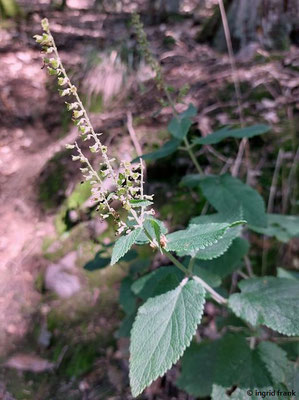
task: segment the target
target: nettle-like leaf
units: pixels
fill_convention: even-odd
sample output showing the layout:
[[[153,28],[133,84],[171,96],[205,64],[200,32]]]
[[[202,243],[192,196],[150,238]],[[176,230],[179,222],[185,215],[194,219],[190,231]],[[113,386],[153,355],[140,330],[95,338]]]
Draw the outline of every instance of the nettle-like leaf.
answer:
[[[227,395],[227,389],[231,389],[229,387],[225,388],[216,384],[213,385],[212,392],[212,400],[245,400],[254,399],[259,400],[261,397],[258,392],[264,392],[271,391],[271,399],[276,399],[278,400],[282,397],[276,395],[276,389],[281,387],[282,392],[290,391],[294,388],[292,380],[295,372],[292,364],[287,358],[286,352],[283,350],[276,344],[272,342],[260,342],[255,352],[264,365],[272,382],[272,386],[268,387],[258,388],[248,387],[245,389],[236,388],[230,396]],[[291,399],[291,395],[286,394],[283,398]],[[289,381],[291,375],[291,385]],[[269,397],[265,395],[264,397]]]
[[[273,382],[282,383],[286,385],[288,384],[288,377],[290,368],[292,368],[290,362],[287,357],[287,353],[276,344],[272,342],[261,342],[258,346],[258,351],[261,359],[264,363],[271,377]]]
[[[183,140],[186,136],[192,124],[192,122],[191,118],[195,116],[197,112],[196,108],[191,104],[190,104],[187,110],[177,116],[172,118],[172,119],[168,125],[168,130],[174,138],[178,139],[179,140]]]
[[[210,260],[218,258],[225,254],[228,250],[232,244],[234,239],[235,239],[240,235],[242,228],[241,226],[235,226],[226,231],[222,238],[216,243],[212,245],[200,250],[195,256],[195,258],[202,260]]]
[[[267,277],[256,278],[240,281],[239,286],[242,292],[231,295],[229,299],[229,306],[237,316],[243,318],[254,326],[262,324],[280,333],[290,336],[299,335],[299,314],[298,310],[299,292],[299,282],[296,280],[281,278]]]
[[[116,241],[114,246],[113,248],[111,260],[111,265],[113,265],[116,263],[129,251],[133,244],[135,244],[142,231],[142,229],[140,228],[136,228],[128,234],[121,237]]]
[[[295,237],[299,237],[299,217],[297,216],[276,214],[267,214],[267,218],[268,224],[265,228],[258,226],[249,226],[250,229],[256,232],[267,236],[274,237],[278,240],[282,242],[287,242],[291,239]]]
[[[180,358],[185,350],[189,345],[198,325],[201,321],[205,299],[205,292],[202,286],[193,280],[182,283],[175,289],[159,296],[149,299],[144,305],[139,308],[138,313],[131,332],[130,359],[130,383],[133,396],[137,396],[158,377],[164,375],[167,370]]]
[[[134,282],[131,288],[134,294],[139,297],[143,300],[146,300],[151,297],[157,296],[164,293],[174,289],[178,286],[183,279],[184,275],[178,268],[173,266],[165,267],[162,266],[138,279]]]
[[[186,351],[182,359],[182,368],[181,375],[177,383],[180,388],[197,397],[206,397],[211,395],[213,383],[226,388],[236,385],[241,388],[261,388],[271,386],[271,379],[259,355],[257,350],[251,351],[244,336],[237,334],[227,334],[222,338],[215,341],[203,341],[199,344],[193,343]]]
[[[175,232],[167,235],[168,244],[167,242],[167,251],[175,251],[179,256],[188,255],[195,256],[199,251],[204,249],[209,246],[215,245],[225,234],[228,230],[232,228],[246,222],[244,221],[237,221],[233,223],[215,223],[195,225],[190,225],[187,229]],[[213,254],[210,254],[210,257],[213,258]],[[219,254],[219,247],[217,251]],[[227,246],[226,242],[224,245]]]
[[[249,245],[248,241],[242,238],[235,238],[232,244],[229,248],[224,254],[217,258],[212,260],[203,260],[201,259],[197,261],[199,266],[203,269],[207,270],[222,279],[224,278],[239,268],[241,260],[247,253],[249,249]],[[198,253],[196,257],[199,258]]]
[[[164,145],[157,150],[143,155],[139,157],[137,157],[131,162],[137,162],[141,158],[145,160],[150,160],[148,161],[157,160],[166,157],[176,152],[181,142],[181,140],[176,139],[172,139],[164,144]]]
[[[204,195],[217,211],[222,213],[229,214],[233,210],[242,210],[244,219],[250,224],[257,226],[267,226],[267,220],[264,201],[260,194],[252,188],[244,183],[228,174],[219,176],[214,176],[200,177],[198,183]]]
[[[153,202],[148,200],[137,199],[133,199],[129,201],[132,207],[135,208],[143,207],[147,207],[153,204]]]
[[[225,127],[210,134],[204,137],[196,138],[193,142],[193,144],[209,145],[218,143],[223,140],[229,138],[239,138],[237,139],[245,138],[249,138],[266,133],[270,130],[270,127],[266,125],[260,124],[261,125],[256,125],[244,128],[234,129],[229,128],[231,127]]]

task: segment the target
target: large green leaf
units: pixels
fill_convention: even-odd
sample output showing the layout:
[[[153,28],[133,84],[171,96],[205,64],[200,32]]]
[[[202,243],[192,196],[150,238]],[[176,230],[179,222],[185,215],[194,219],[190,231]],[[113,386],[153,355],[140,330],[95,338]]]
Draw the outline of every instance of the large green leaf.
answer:
[[[128,234],[121,237],[115,242],[112,253],[111,261],[111,265],[113,265],[118,262],[118,260],[122,258],[130,249],[135,242],[136,244],[136,242],[142,231],[142,229],[140,228],[136,228]]]
[[[205,292],[202,286],[193,280],[191,280],[184,285],[180,284],[177,288],[171,291],[154,298],[150,298],[144,305],[140,307],[131,334],[130,357],[130,383],[133,396],[137,396],[156,379],[164,374],[182,355],[196,331],[197,326],[201,321],[205,299]]]
[[[257,191],[242,182],[238,179],[231,176],[231,175],[226,174],[219,176],[213,176],[201,177],[198,183],[204,195],[217,211],[228,215],[233,210],[242,210],[244,219],[251,225],[260,226],[267,226],[267,221],[264,200]]]
[[[291,364],[287,358],[287,353],[276,344],[272,342],[265,342],[267,341],[259,343],[258,347],[258,351],[261,359],[264,363],[271,377],[273,382],[279,383],[288,384],[288,380],[289,370],[291,368]]]
[[[202,250],[209,246],[215,245],[225,234],[227,231],[235,226],[245,222],[246,221],[237,221],[231,224],[229,223],[216,223],[193,225],[184,230],[178,231],[167,235],[167,250],[171,251],[175,251],[179,256],[188,255],[195,256],[199,250]],[[212,252],[209,257],[213,257]],[[217,250],[219,254],[219,247]]]
[[[180,145],[181,141],[176,139],[172,139],[164,144],[164,145],[157,150],[146,154],[144,154],[140,157],[136,157],[132,162],[136,162],[137,161],[141,158],[145,160],[157,160],[168,156],[174,153]]]
[[[236,238],[232,244],[226,252],[221,256],[216,259],[210,260],[198,260],[197,262],[200,267],[207,270],[212,273],[221,278],[224,278],[236,270],[239,266],[242,259],[247,253],[249,249],[249,245],[248,241],[242,238]],[[196,257],[198,258],[198,254]]]
[[[250,229],[258,233],[263,234],[267,236],[274,237],[278,240],[282,242],[286,242],[295,237],[299,237],[299,217],[297,216],[276,214],[267,214],[268,225],[264,228],[259,226],[250,226]]]
[[[249,138],[266,133],[270,130],[269,126],[261,124],[262,125],[256,125],[244,128],[235,129],[231,129],[228,127],[223,128],[212,133],[204,137],[196,138],[193,142],[193,144],[209,145],[218,143],[223,140],[227,138]]]
[[[267,387],[271,385],[270,377],[261,360],[256,350],[252,351],[249,347],[244,336],[233,334],[228,334],[216,341],[203,341],[199,344],[193,343],[185,353],[182,359],[182,370],[181,375],[177,383],[180,388],[197,397],[206,397],[211,394],[213,383],[227,388],[236,385],[242,388],[258,388]]]
[[[294,371],[292,363],[287,359],[286,352],[281,349],[278,345],[272,342],[260,342],[256,351],[260,359],[263,363],[273,384],[270,387],[241,389],[237,388],[229,397],[227,394],[227,389],[214,383],[212,393],[212,400],[246,400],[253,399],[257,400],[270,397],[278,400],[282,397],[286,399],[291,399],[291,395],[287,395],[287,391],[291,392],[294,387]],[[281,388],[285,395],[278,395],[276,390]]]
[[[131,289],[132,289],[133,293],[142,299],[146,300],[151,297],[157,296],[166,292],[174,289],[177,287],[184,277],[184,274],[176,267],[171,266],[169,267],[161,267],[145,275],[134,282]]]
[[[241,281],[239,285],[241,292],[231,295],[229,299],[229,305],[236,315],[244,319],[255,326],[261,324],[265,325],[270,328],[286,335],[299,335],[299,314],[298,310],[299,294],[299,281],[290,279],[270,277],[265,277],[261,278],[255,278]]]
[[[203,260],[210,260],[215,259],[222,256],[222,255],[226,253],[232,244],[233,240],[239,236],[242,229],[241,225],[240,227],[239,225],[228,230],[224,235],[218,242],[213,245],[209,246],[204,249],[202,249],[194,256],[198,259]]]
[[[191,218],[190,224],[198,224],[217,223],[224,223],[226,222],[233,223],[234,221],[242,219],[242,217],[241,210],[230,210],[230,212],[225,214],[221,213],[217,213],[202,215],[195,217]]]

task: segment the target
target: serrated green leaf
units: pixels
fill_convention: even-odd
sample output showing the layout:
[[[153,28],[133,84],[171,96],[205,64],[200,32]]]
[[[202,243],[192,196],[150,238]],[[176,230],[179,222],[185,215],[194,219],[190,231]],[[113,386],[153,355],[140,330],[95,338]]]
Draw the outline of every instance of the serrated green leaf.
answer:
[[[265,341],[258,344],[258,351],[261,359],[264,363],[271,377],[273,382],[286,384],[287,386],[287,382],[289,371],[291,365],[287,357],[287,353],[276,344],[272,342]]]
[[[250,224],[263,227],[267,225],[267,217],[266,217],[264,200],[257,191],[242,182],[238,179],[231,176],[231,175],[226,174],[219,176],[213,176],[201,177],[198,182],[201,189],[204,195],[217,211],[228,215],[233,210],[242,210],[244,219]]]
[[[209,246],[216,244],[224,235],[229,229],[237,225],[246,222],[244,221],[237,221],[231,224],[229,223],[212,223],[208,224],[192,225],[186,229],[172,233],[167,236],[167,251],[175,251],[179,256],[188,255],[195,256],[199,250],[204,249]]]
[[[262,125],[256,125],[244,128],[235,129],[231,129],[228,127],[223,128],[212,133],[204,137],[196,138],[193,142],[193,144],[209,145],[218,143],[223,140],[227,138],[239,138],[237,139],[245,138],[249,138],[266,133],[270,130],[269,126],[261,124]]]
[[[140,158],[151,161],[152,160],[157,160],[168,156],[174,153],[178,148],[181,142],[181,141],[176,139],[172,139],[164,144],[164,145],[157,150],[143,155],[132,160],[132,162],[138,162]]]
[[[231,209],[229,213],[216,213],[198,216],[191,219],[190,224],[198,224],[219,223],[232,223],[235,221],[242,220],[243,218],[242,211],[241,209],[239,210],[232,210]]]
[[[139,308],[138,313],[131,332],[130,359],[130,383],[133,396],[137,396],[156,379],[164,374],[182,355],[196,331],[197,326],[201,321],[205,299],[205,292],[202,286],[193,280],[191,280],[184,285],[180,284],[177,288],[169,292],[148,300],[144,305]]]
[[[148,200],[135,199],[131,199],[133,200],[130,200],[130,203],[133,208],[142,207],[147,207],[153,204],[153,202]]]
[[[226,388],[236,385],[242,388],[259,388],[268,387],[272,384],[269,375],[260,359],[256,350],[252,351],[249,347],[244,336],[235,334],[227,334],[221,339],[214,341],[203,341],[199,344],[192,344],[185,353],[182,359],[182,366],[181,375],[177,383],[180,388],[197,397],[206,397],[211,394],[213,383]]]
[[[267,236],[274,237],[278,240],[282,242],[286,242],[295,237],[299,237],[299,217],[297,216],[276,214],[267,214],[267,218],[268,224],[265,228],[257,226],[249,226],[250,229],[258,233],[263,234]]]
[[[221,256],[215,259],[211,260],[198,260],[198,265],[201,267],[218,276],[222,279],[224,278],[239,268],[240,263],[242,259],[247,253],[249,249],[249,245],[248,241],[242,238],[236,238],[232,243],[228,250]],[[198,258],[198,254],[196,257]]]
[[[228,230],[218,242],[213,245],[210,246],[200,250],[195,256],[195,258],[202,260],[212,260],[217,258],[220,257],[226,253],[232,244],[233,240],[237,238],[240,235],[242,228],[241,226],[237,226]]]
[[[298,310],[299,292],[299,282],[295,280],[271,277],[265,277],[261,278],[256,278],[240,281],[239,286],[242,292],[234,294],[229,297],[229,305],[236,315],[244,319],[255,326],[261,324],[265,325],[272,329],[288,336],[299,335],[299,314]]]
[[[108,257],[104,257],[100,256],[105,252],[102,250],[98,252],[97,252],[93,260],[92,260],[88,262],[84,265],[84,269],[88,271],[93,271],[104,268],[110,264],[110,258]]]
[[[135,242],[136,244],[136,242],[142,231],[142,229],[141,228],[137,228],[132,231],[127,235],[125,235],[121,237],[115,242],[112,253],[111,261],[111,265],[113,265],[118,262],[118,260],[122,258],[130,249]]]
[[[184,277],[184,274],[176,267],[171,266],[169,267],[161,267],[140,278],[134,282],[131,288],[134,294],[141,298],[142,300],[146,300],[151,297],[157,296],[166,292],[174,289],[177,287]]]

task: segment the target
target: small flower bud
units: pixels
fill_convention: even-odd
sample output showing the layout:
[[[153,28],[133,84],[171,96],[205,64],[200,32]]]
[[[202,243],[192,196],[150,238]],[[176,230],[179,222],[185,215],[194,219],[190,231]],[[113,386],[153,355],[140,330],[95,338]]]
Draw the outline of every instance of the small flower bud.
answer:
[[[82,110],[74,110],[73,113],[73,117],[76,119],[80,118],[84,114]]]
[[[57,70],[50,67],[47,67],[48,73],[51,75],[57,75]]]
[[[47,18],[44,18],[43,20],[42,18],[41,25],[44,31],[49,31],[49,23]]]
[[[40,44],[42,42],[43,38],[43,36],[39,35],[34,35],[33,38],[34,38],[36,42]]]
[[[59,86],[63,86],[67,84],[68,80],[66,79],[68,78],[60,77],[58,79],[58,84]]]
[[[59,67],[59,63],[57,59],[53,58],[52,57],[49,61],[51,65],[54,69],[57,69]]]
[[[98,143],[93,144],[95,145],[89,146],[90,151],[94,153],[97,152],[99,145],[98,147]]]
[[[65,147],[67,149],[74,149],[75,147],[75,145],[71,144],[66,144]]]

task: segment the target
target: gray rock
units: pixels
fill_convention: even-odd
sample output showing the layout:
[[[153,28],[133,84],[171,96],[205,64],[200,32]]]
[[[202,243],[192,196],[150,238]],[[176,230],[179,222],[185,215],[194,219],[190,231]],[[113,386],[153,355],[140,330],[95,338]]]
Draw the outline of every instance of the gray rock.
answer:
[[[64,298],[69,298],[81,289],[81,285],[79,277],[76,275],[76,271],[75,262],[77,257],[76,252],[69,253],[56,264],[50,264],[47,268],[45,275],[45,287],[49,290],[54,291],[59,297]]]

